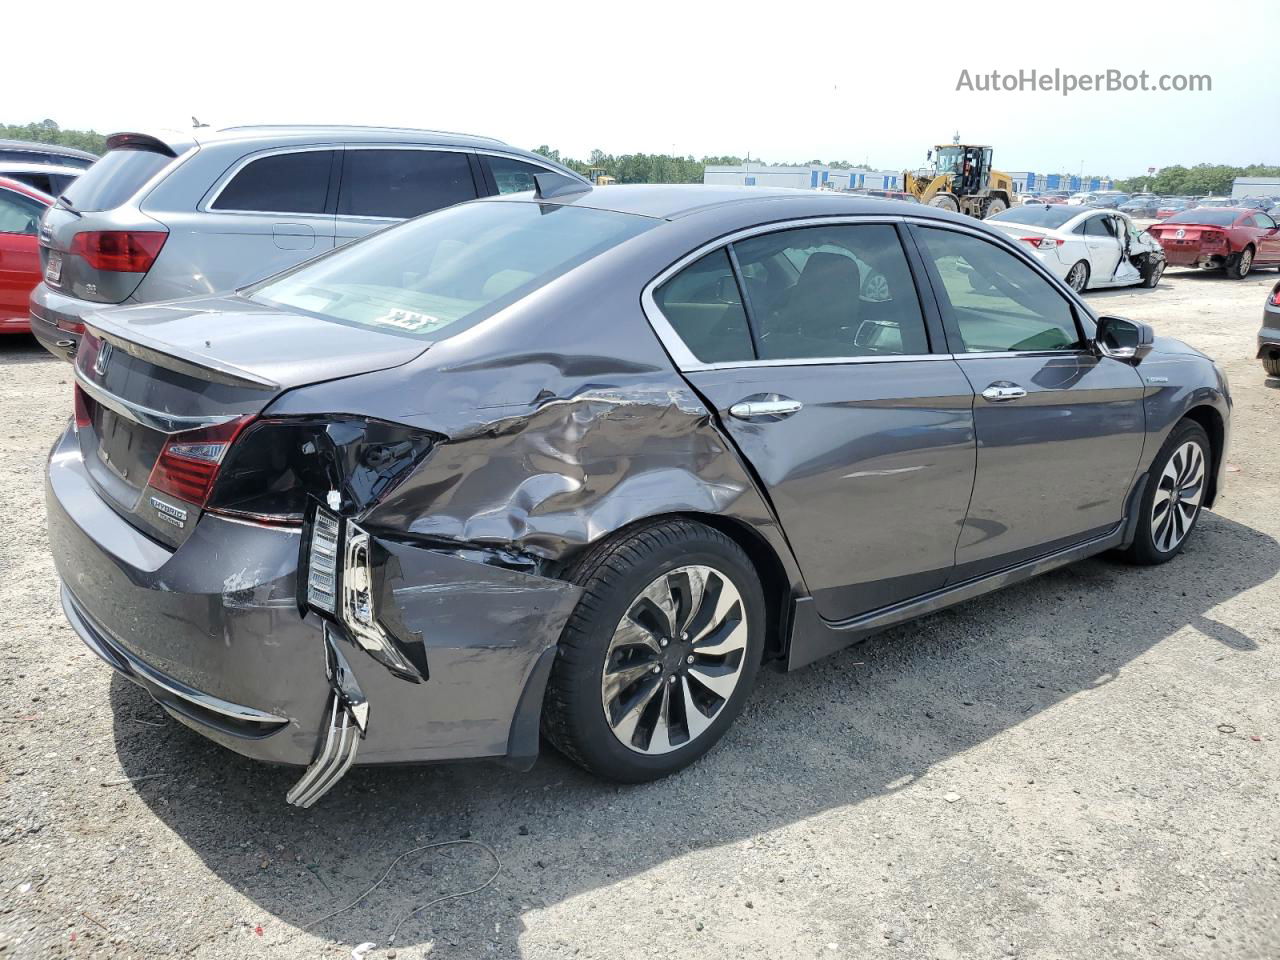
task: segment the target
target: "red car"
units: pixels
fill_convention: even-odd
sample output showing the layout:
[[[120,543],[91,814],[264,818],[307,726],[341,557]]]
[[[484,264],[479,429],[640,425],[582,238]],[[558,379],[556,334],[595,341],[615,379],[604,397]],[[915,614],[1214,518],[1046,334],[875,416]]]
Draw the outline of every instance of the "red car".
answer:
[[[15,180],[0,177],[0,333],[30,333],[28,300],[31,292],[41,279],[41,267],[37,241],[37,225],[44,210],[54,202],[53,198]]]
[[[1280,265],[1280,229],[1275,220],[1266,213],[1253,209],[1225,207],[1187,209],[1147,229],[1163,246],[1167,265],[1225,269],[1228,276],[1238,279],[1246,277],[1254,266]]]

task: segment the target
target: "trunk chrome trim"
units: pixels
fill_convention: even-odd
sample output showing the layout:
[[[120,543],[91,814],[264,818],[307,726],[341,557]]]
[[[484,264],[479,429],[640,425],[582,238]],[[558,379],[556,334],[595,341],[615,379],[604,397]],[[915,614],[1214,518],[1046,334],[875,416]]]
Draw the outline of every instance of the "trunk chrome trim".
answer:
[[[237,415],[201,416],[179,416],[152,409],[116,396],[88,379],[77,367],[74,372],[76,382],[92,399],[119,414],[145,427],[169,434],[220,425],[237,419]]]

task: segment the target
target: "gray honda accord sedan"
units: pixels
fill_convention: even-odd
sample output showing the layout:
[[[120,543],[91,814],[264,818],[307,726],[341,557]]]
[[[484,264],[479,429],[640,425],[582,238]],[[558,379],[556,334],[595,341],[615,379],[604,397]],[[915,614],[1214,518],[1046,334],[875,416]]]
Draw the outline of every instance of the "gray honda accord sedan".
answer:
[[[678,771],[712,747],[739,713],[762,663],[793,669],[885,628],[1104,550],[1150,565],[1175,558],[1222,487],[1231,405],[1226,378],[1208,357],[1133,320],[1098,315],[1021,246],[976,221],[914,204],[803,191],[653,186],[595,188],[546,174],[533,192],[470,202],[412,220],[234,294],[104,311],[90,316],[75,368],[75,417],[50,454],[47,489],[50,534],[67,617],[87,645],[185,724],[247,757],[304,767],[287,800],[309,806],[353,765],[482,758],[529,765],[543,736],[586,769],[619,781],[642,781]]]

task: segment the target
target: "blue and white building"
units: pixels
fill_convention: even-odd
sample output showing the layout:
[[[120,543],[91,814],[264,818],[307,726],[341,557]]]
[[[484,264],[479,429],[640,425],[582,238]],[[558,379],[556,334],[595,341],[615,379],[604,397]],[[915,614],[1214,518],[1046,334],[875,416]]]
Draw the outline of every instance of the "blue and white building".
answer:
[[[707,166],[704,171],[704,184],[751,186],[786,187],[798,189],[819,189],[842,190],[862,188],[896,190],[901,189],[901,171],[874,171],[835,169],[825,165],[787,166],[773,166],[762,163],[748,161],[740,165]]]

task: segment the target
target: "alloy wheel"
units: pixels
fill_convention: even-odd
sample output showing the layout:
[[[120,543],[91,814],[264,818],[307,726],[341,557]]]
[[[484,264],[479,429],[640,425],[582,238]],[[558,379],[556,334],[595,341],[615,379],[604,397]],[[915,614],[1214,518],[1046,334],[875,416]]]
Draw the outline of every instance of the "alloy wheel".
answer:
[[[1153,544],[1163,553],[1168,553],[1177,547],[1187,535],[1198,513],[1203,496],[1205,475],[1205,460],[1203,448],[1196,441],[1188,441],[1177,448],[1166,464],[1155,493],[1152,509],[1151,526]]]
[[[615,737],[631,750],[648,755],[665,754],[687,745],[707,730],[736,690],[745,664],[748,628],[742,596],[727,576],[707,565],[690,565],[671,570],[654,579],[633,602],[616,627],[607,652],[601,683],[601,696],[606,719]]]
[[[1086,281],[1086,268],[1083,263],[1076,263],[1068,274],[1067,281],[1070,287],[1077,292],[1083,292]]]

